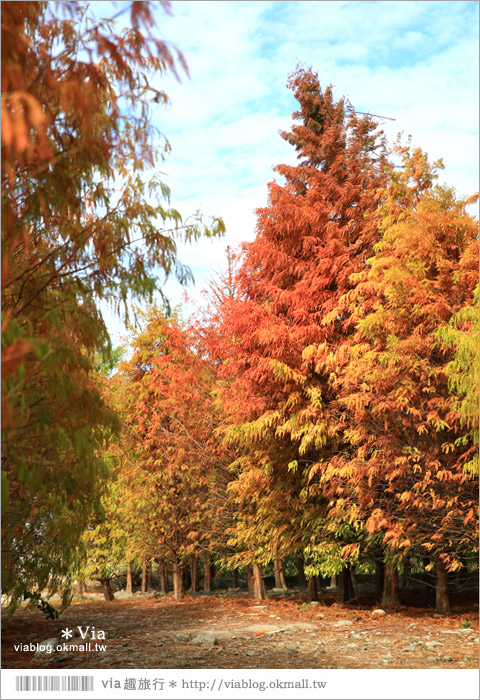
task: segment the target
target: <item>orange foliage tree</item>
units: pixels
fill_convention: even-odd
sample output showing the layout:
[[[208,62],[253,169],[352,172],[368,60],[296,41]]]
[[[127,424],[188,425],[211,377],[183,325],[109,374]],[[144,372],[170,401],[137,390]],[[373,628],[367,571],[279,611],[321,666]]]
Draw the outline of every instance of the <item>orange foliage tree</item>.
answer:
[[[357,329],[352,340],[337,351],[350,357],[342,372],[339,404],[347,409],[345,435],[354,451],[334,454],[328,464],[318,465],[311,471],[319,489],[332,495],[329,517],[364,523],[368,534],[381,533],[390,559],[397,560],[409,552],[426,557],[428,570],[435,562],[437,573],[437,612],[446,613],[449,609],[445,572],[461,567],[462,555],[477,550],[478,528],[477,488],[471,472],[466,467],[476,449],[471,433],[465,438],[460,405],[447,379],[454,354],[438,333],[462,307],[472,303],[478,268],[477,223],[464,209],[471,200],[457,199],[451,189],[433,186],[438,164],[431,166],[422,150],[397,146],[403,165],[391,174],[382,209],[382,237],[366,269],[353,277],[357,286],[341,300],[347,305]],[[383,601],[396,602],[393,591]],[[470,412],[469,429],[476,420]]]

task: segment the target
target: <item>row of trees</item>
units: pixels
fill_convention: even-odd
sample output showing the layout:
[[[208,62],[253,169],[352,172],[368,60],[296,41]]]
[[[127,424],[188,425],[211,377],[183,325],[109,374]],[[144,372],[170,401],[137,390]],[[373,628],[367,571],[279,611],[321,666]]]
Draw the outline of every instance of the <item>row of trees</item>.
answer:
[[[144,331],[132,337],[133,354],[110,382],[120,397],[126,426],[118,443],[124,451],[118,465],[125,507],[135,509],[136,518],[123,514],[121,522],[129,522],[128,555],[136,561],[155,560],[172,567],[175,595],[182,596],[180,566],[192,561],[192,585],[195,590],[197,560],[202,555],[207,572],[213,558],[228,567],[249,566],[256,597],[264,597],[260,568],[273,561],[279,581],[282,557],[293,555],[304,561],[311,599],[316,598],[316,576],[339,575],[339,600],[352,598],[351,568],[374,565],[383,581],[383,604],[398,602],[397,568],[407,570],[412,560],[436,571],[437,611],[448,613],[447,574],[464,568],[477,550],[478,394],[476,351],[478,336],[478,226],[465,207],[476,198],[459,199],[451,188],[434,185],[441,162],[431,165],[423,151],[397,143],[391,154],[372,117],[359,117],[345,100],[334,101],[331,89],[322,90],[315,72],[299,68],[288,81],[299,104],[292,130],[281,135],[297,150],[299,164],[275,168],[285,183],[270,183],[268,206],[259,210],[255,242],[245,246],[237,271],[231,253],[226,276],[212,285],[209,313],[188,326],[154,308],[144,318]]]
[[[158,37],[148,1],[129,4],[129,27],[118,30],[112,21],[97,21],[80,2],[61,3],[55,16],[52,3],[4,2],[2,8],[2,427],[3,589],[15,605],[24,595],[39,601],[42,589],[69,591],[72,577],[98,575],[110,598],[109,579],[119,565],[158,565],[164,581],[170,568],[177,598],[183,596],[182,567],[190,563],[194,590],[201,562],[208,590],[213,566],[246,567],[254,596],[265,596],[260,569],[273,560],[278,584],[282,582],[281,562],[288,554],[304,563],[312,599],[318,575],[340,575],[339,600],[351,598],[350,568],[373,565],[385,570],[384,603],[396,601],[395,572],[411,558],[437,571],[438,611],[447,612],[446,572],[461,569],[477,550],[478,396],[478,292],[476,223],[452,189],[433,185],[440,164],[431,165],[421,150],[398,145],[391,152],[373,120],[321,88],[315,72],[299,68],[288,82],[300,105],[291,131],[281,134],[297,151],[298,165],[275,168],[283,182],[269,183],[269,204],[258,212],[257,235],[237,259],[231,254],[225,277],[212,285],[209,312],[189,323],[150,302],[161,293],[160,279],[173,272],[184,283],[190,275],[176,258],[176,241],[223,233],[221,219],[184,221],[169,205],[169,189],[158,179],[145,183],[145,171],[162,158],[168,143],[158,151],[150,123],[152,107],[168,98],[151,84],[152,75],[185,68],[184,58]],[[115,360],[99,303],[127,310],[132,301],[149,307],[137,313],[143,329],[130,333],[129,356],[110,377]]]

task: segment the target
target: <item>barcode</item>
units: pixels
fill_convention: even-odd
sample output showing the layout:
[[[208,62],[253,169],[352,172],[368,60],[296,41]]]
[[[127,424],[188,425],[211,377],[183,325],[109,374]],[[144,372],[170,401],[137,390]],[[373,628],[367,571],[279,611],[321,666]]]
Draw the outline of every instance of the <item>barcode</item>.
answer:
[[[94,676],[16,676],[16,691],[94,691]]]

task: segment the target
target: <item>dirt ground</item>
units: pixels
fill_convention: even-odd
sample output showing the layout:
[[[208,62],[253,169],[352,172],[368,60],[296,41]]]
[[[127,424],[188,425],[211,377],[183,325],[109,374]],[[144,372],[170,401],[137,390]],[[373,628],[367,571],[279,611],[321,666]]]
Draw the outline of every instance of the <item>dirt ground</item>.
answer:
[[[3,615],[2,662],[4,668],[160,668],[298,669],[333,668],[478,668],[478,608],[463,606],[447,618],[436,617],[431,609],[402,606],[383,615],[373,614],[372,606],[339,606],[325,595],[320,603],[306,604],[300,595],[269,599],[264,605],[257,605],[243,593],[232,596],[214,594],[190,596],[178,602],[169,596],[133,597],[107,603],[100,600],[77,599],[56,621],[47,620],[39,610],[18,610],[10,619]],[[15,651],[14,644],[37,644],[49,638],[60,637],[62,629],[88,626],[94,628],[98,643],[107,645],[105,651],[77,649],[44,657],[35,657],[33,651]],[[106,642],[98,639],[100,630],[105,632]],[[194,639],[204,633],[203,642]]]

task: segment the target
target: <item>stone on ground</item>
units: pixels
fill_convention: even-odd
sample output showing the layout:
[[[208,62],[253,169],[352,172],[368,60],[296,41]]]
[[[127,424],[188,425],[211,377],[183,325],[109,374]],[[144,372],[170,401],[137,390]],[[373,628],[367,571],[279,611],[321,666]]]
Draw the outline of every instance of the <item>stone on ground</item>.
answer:
[[[339,620],[332,623],[332,626],[335,627],[349,626],[354,624],[354,622],[355,621],[346,619],[347,620]]]
[[[188,633],[177,633],[176,635],[176,639],[179,641],[185,641],[189,640],[190,636]]]
[[[215,645],[217,642],[217,637],[212,633],[202,633],[197,635],[191,640],[190,644],[201,645]]]

